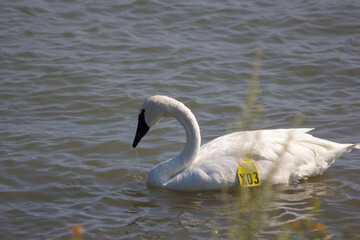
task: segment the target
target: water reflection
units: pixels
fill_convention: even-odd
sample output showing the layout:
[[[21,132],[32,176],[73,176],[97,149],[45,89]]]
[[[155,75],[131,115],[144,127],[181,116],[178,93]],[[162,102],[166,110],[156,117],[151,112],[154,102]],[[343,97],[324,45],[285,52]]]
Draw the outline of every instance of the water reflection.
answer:
[[[184,194],[175,192],[172,196],[177,196],[181,199],[174,205],[180,213],[179,218],[181,226],[188,231],[201,234],[222,237],[238,238],[239,234],[252,236],[257,235],[260,237],[273,237],[274,234],[280,234],[292,222],[305,219],[314,219],[317,217],[312,210],[314,206],[312,201],[315,197],[328,196],[332,189],[327,183],[314,180],[309,180],[298,184],[269,186],[245,190],[239,189],[234,189],[223,191],[216,191],[201,193],[188,193]]]

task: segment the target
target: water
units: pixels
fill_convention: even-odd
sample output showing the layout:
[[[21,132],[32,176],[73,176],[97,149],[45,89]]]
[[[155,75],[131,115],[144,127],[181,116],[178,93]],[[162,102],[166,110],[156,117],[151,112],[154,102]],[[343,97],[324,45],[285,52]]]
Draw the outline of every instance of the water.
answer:
[[[255,52],[261,51],[259,78],[260,95],[256,100],[264,109],[260,124],[253,124],[252,128],[264,125],[269,128],[291,127],[295,115],[303,118],[301,127],[317,127],[313,135],[341,142],[359,142],[360,96],[360,24],[359,20],[360,6],[358,1],[208,1],[71,1],[67,0],[9,1],[0,2],[0,235],[1,239],[71,239],[69,227],[79,223],[84,228],[83,239],[193,239],[226,238],[236,226],[231,221],[239,199],[238,192],[211,192],[183,193],[153,188],[146,185],[147,174],[152,167],[180,151],[185,140],[183,128],[175,120],[163,121],[153,129],[139,145],[138,156],[131,146],[137,122],[138,109],[145,98],[155,94],[169,95],[182,101],[192,109],[198,120],[204,143],[233,129],[241,113],[239,106],[245,104],[247,87],[252,76]],[[284,234],[285,226],[297,219],[310,218],[325,225],[333,239],[341,237],[345,226],[359,239],[360,210],[359,150],[341,157],[326,173],[297,185],[277,186],[274,190],[276,198],[267,209],[268,224],[257,236],[270,239],[276,234]],[[316,216],[308,216],[312,197],[320,198],[321,206]],[[251,215],[251,204],[240,211],[242,217]]]

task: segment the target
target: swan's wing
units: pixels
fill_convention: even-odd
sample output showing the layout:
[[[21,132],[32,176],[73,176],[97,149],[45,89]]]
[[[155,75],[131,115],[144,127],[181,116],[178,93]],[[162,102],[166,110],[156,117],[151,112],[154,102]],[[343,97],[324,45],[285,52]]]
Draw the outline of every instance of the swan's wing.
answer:
[[[359,144],[341,144],[314,137],[308,133],[312,128],[299,128],[297,129],[281,129],[252,131],[231,133],[215,139],[201,147],[198,157],[194,164],[184,170],[175,176],[167,183],[167,187],[181,190],[214,189],[223,187],[225,185],[230,186],[239,185],[239,180],[237,174],[237,170],[239,162],[250,158],[254,160],[261,180],[270,179],[274,183],[291,183],[315,175],[321,174],[334,162],[336,158],[354,148],[359,148]]]
[[[344,153],[349,151],[357,145],[355,144],[341,144],[314,137],[308,133],[311,129],[301,128],[299,129],[286,129],[264,130],[236,133],[224,136],[232,143],[229,148],[233,149],[235,155],[238,155],[240,160],[250,158],[254,159],[261,178],[267,178],[270,176],[274,183],[287,183],[297,181],[300,179],[323,173],[335,160],[338,157]]]
[[[231,186],[238,185],[237,169],[240,162],[249,158],[253,159],[261,179],[271,179],[273,183],[291,183],[307,177],[323,173],[340,155],[354,148],[360,147],[355,144],[341,144],[314,137],[307,133],[313,129],[307,128],[300,128],[298,129],[286,129],[264,130],[240,132],[233,133],[217,138],[201,147],[198,157],[195,163],[183,171],[172,178],[168,183],[168,187],[179,189],[211,189],[220,188],[226,185]]]

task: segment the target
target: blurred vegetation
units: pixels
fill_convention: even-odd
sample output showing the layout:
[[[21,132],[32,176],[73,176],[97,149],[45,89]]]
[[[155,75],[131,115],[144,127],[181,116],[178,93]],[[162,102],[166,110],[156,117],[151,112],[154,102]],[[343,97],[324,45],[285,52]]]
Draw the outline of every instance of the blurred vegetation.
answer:
[[[261,91],[259,85],[259,74],[261,67],[261,50],[257,49],[255,53],[253,67],[253,71],[250,82],[249,82],[246,93],[246,99],[245,103],[240,105],[241,113],[239,117],[236,121],[236,130],[242,131],[243,130],[252,130],[257,128],[262,125],[262,126],[266,124],[261,123],[261,118],[264,113],[264,108],[262,104],[259,100],[259,96],[261,95]]]
[[[270,209],[275,200],[277,192],[274,185],[269,181],[262,181],[262,185],[257,187],[248,188],[244,187],[239,187],[236,192],[234,201],[224,203],[225,210],[229,213],[228,218],[228,222],[227,239],[244,239],[249,240],[268,239],[264,234],[264,230],[269,227]],[[324,222],[320,220],[319,211],[321,206],[321,202],[319,198],[314,197],[309,200],[312,208],[304,215],[304,219],[293,221],[280,227],[278,233],[274,234],[272,239],[280,240],[303,239],[307,239],[311,240],[318,239],[334,239],[329,230]],[[261,91],[259,85],[259,72],[261,68],[261,50],[257,49],[254,54],[253,73],[247,88],[245,104],[240,106],[241,112],[240,116],[236,121],[236,130],[249,130],[260,129],[266,126],[263,116],[265,112],[260,100]],[[350,228],[343,228],[341,239],[355,239],[355,234]],[[294,116],[292,127],[299,127],[304,119],[300,116]],[[233,190],[225,189],[223,193],[227,195]],[[284,153],[288,147],[284,146]],[[212,236],[216,239],[216,235]]]

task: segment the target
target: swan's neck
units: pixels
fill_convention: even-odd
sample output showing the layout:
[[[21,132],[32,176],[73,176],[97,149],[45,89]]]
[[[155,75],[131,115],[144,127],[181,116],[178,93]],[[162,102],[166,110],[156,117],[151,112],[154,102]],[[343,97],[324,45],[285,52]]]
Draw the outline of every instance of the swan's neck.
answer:
[[[164,186],[169,180],[188,167],[196,160],[201,144],[200,129],[197,122],[195,117],[191,111],[191,110],[181,103],[176,101],[168,105],[165,116],[168,117],[174,117],[181,123],[185,130],[186,134],[186,143],[182,151],[177,156],[162,163],[158,165],[150,171],[148,178],[148,183],[152,185],[159,186]]]

